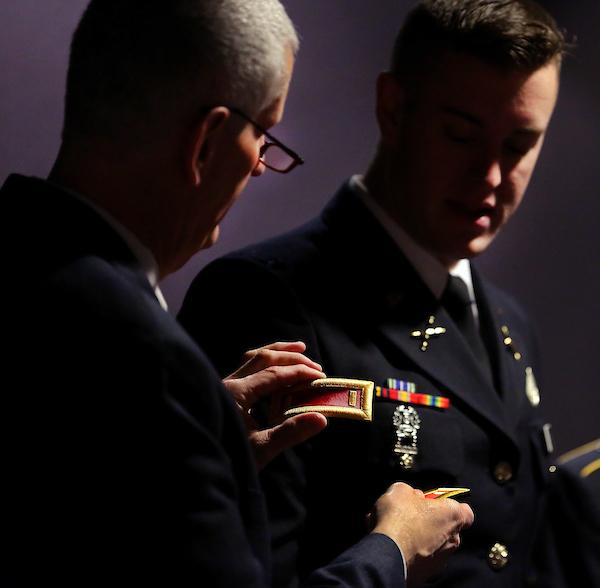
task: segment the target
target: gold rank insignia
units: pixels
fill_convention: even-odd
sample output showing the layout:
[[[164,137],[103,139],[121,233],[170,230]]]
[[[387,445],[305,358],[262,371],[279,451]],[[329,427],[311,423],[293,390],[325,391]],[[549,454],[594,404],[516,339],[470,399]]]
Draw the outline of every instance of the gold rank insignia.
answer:
[[[515,345],[514,341],[511,336],[509,328],[506,324],[501,326],[501,331],[503,338],[503,342],[506,348],[516,361],[520,361],[522,359],[522,355]]]
[[[420,344],[420,350],[424,352],[428,350],[430,345],[430,339],[437,338],[446,333],[445,327],[436,325],[435,324],[436,319],[434,315],[430,315],[428,319],[425,327],[419,330],[415,330],[411,332],[410,337],[418,340]]]
[[[470,488],[461,488],[443,487],[438,488],[424,492],[424,496],[429,499],[448,498],[465,493],[470,492]]]
[[[374,383],[370,381],[341,378],[321,378],[313,381],[310,385],[273,398],[271,402],[271,422],[279,422],[290,416],[310,412],[318,412],[327,417],[337,417],[368,421],[372,421],[372,404]]]

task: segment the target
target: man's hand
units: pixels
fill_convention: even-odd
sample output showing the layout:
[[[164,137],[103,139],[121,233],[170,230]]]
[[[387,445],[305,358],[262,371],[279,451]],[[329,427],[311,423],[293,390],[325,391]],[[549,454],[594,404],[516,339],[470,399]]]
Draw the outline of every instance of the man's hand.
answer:
[[[306,348],[303,342],[279,342],[246,352],[243,358],[244,363],[237,371],[224,379],[223,383],[233,396],[240,410],[248,429],[250,443],[254,449],[257,465],[259,470],[286,448],[293,446],[311,437],[321,431],[327,424],[326,418],[318,413],[307,413],[289,418],[277,426],[261,430],[251,415],[250,410],[259,399],[269,395],[290,392],[289,387],[301,384],[307,384],[316,379],[325,377],[320,365],[312,361],[303,354]]]
[[[460,543],[460,531],[471,526],[474,518],[471,508],[450,498],[440,499],[426,499],[420,490],[416,490],[404,483],[394,483],[377,502],[370,516],[374,532],[382,533],[393,539],[402,551],[408,570],[408,579],[411,586],[416,586],[440,568],[448,554],[457,549]]]

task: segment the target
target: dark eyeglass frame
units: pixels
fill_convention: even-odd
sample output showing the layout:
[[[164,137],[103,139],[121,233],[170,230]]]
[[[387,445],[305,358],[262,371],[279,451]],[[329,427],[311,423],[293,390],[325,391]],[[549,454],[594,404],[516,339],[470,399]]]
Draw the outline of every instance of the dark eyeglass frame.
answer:
[[[279,173],[288,173],[298,166],[304,164],[304,160],[293,150],[285,145],[266,130],[249,117],[242,111],[234,107],[228,107],[230,111],[236,114],[251,124],[267,138],[259,150],[259,161],[268,168]],[[270,165],[263,159],[264,155],[271,146],[276,146],[283,150],[288,155],[293,159],[286,169],[282,169],[276,168]]]

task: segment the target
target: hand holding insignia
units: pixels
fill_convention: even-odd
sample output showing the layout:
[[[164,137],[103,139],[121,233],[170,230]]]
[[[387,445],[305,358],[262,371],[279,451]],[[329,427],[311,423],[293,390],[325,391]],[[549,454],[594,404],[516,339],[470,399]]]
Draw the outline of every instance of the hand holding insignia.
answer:
[[[222,382],[233,396],[247,427],[249,439],[254,451],[258,469],[262,468],[283,450],[302,442],[321,431],[328,423],[323,415],[313,412],[297,415],[273,427],[261,429],[251,413],[252,408],[261,398],[290,392],[291,387],[308,384],[312,381],[325,376],[320,365],[312,361],[304,355],[305,345],[301,342],[277,342],[245,353],[242,366]]]
[[[382,533],[393,539],[399,547],[404,557],[408,570],[408,579],[411,585],[417,585],[437,570],[444,561],[446,556],[460,545],[460,532],[472,525],[474,518],[473,512],[469,506],[449,498],[442,500],[428,500],[420,490],[416,490],[404,483],[399,482],[392,485],[388,490],[377,502],[370,517],[374,525],[372,532]]]

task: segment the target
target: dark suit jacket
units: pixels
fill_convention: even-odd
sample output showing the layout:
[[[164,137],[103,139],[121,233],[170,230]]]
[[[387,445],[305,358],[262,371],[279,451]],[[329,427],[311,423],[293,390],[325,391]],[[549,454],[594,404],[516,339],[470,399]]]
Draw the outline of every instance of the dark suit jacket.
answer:
[[[132,254],[111,227],[88,206],[58,188],[38,179],[10,176],[0,193],[3,213],[3,251],[9,262],[3,266],[10,281],[3,291],[5,322],[4,338],[12,344],[4,357],[5,389],[1,414],[2,446],[2,506],[0,578],[1,586],[101,586],[142,585],[234,587],[269,586],[270,559],[264,503],[243,425],[216,373],[199,348],[161,307]],[[391,539],[375,534],[363,544],[311,578],[310,585],[373,586],[402,581],[402,561]]]
[[[330,419],[328,430],[311,443],[280,459],[263,475],[274,538],[276,581],[281,585],[293,584],[292,573],[298,556],[303,574],[313,569],[365,534],[364,518],[376,498],[392,482],[400,479],[425,490],[440,486],[464,486],[472,489],[466,499],[475,510],[475,525],[464,534],[463,544],[434,585],[470,587],[521,586],[533,572],[529,562],[533,539],[544,505],[544,493],[548,472],[539,408],[528,399],[526,388],[532,393],[537,365],[534,339],[525,315],[515,302],[474,273],[474,281],[480,316],[494,370],[494,383],[484,376],[457,328],[383,229],[349,188],[344,187],[318,218],[295,231],[217,260],[200,273],[189,290],[179,318],[224,375],[233,369],[244,349],[276,340],[304,340],[310,357],[321,363],[328,376],[366,379],[384,387],[389,376],[415,383],[417,391],[450,398],[451,406],[446,410],[416,405],[421,424],[418,433],[418,454],[413,469],[403,469],[393,451],[396,439],[392,416],[398,402],[375,397],[373,423]],[[440,338],[430,340],[430,349],[424,353],[410,333],[424,327],[430,314],[448,331]],[[487,557],[495,543],[505,546],[509,553],[501,569],[492,569]],[[513,343],[505,345],[501,326],[508,326]],[[302,540],[295,542],[297,528],[302,528]],[[228,337],[217,336],[224,324]]]

